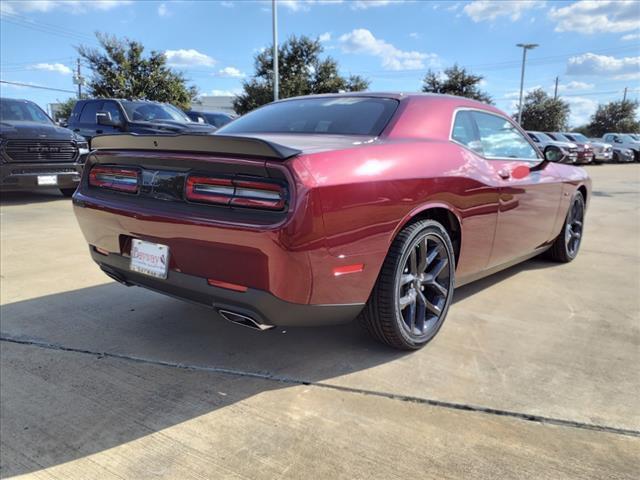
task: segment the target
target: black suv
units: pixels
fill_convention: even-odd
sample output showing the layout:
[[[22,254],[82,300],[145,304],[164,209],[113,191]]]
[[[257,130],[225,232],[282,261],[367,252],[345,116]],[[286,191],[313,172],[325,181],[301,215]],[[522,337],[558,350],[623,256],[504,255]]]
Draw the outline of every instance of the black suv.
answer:
[[[194,122],[182,111],[170,104],[139,100],[107,99],[78,100],[69,119],[68,127],[89,140],[95,136],[103,134],[129,133],[150,134],[173,134],[178,133],[201,134],[210,134],[216,130],[212,126]]]
[[[66,196],[72,196],[78,183],[84,162],[89,151],[87,143],[84,138],[68,129],[56,125],[44,111],[34,103],[26,100],[0,98],[0,190],[4,191],[43,188],[58,188]]]

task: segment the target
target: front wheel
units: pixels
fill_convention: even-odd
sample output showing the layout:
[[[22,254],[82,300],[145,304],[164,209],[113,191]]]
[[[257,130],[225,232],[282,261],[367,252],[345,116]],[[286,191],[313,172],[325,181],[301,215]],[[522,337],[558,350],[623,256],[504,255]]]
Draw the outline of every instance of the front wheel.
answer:
[[[421,348],[435,336],[444,322],[453,295],[455,264],[454,252],[448,231],[439,223],[432,220],[422,220],[405,227],[394,241],[384,262],[375,286],[361,316],[361,321],[372,336],[378,340],[398,349],[413,350]]]
[[[549,252],[551,259],[561,262],[570,262],[577,256],[581,243],[583,232],[585,208],[585,201],[581,192],[577,191],[573,197],[564,224],[563,229],[555,240]]]

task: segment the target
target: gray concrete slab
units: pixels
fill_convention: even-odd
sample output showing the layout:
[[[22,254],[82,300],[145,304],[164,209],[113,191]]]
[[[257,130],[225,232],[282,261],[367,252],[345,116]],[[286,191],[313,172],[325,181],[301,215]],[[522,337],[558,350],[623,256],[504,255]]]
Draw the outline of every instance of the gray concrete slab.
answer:
[[[313,386],[288,386],[268,380],[173,368],[5,343],[1,343],[2,475],[6,477],[33,472],[36,477],[73,479],[102,478],[172,478],[184,480],[194,478],[346,478],[350,479],[435,478],[521,478],[544,479],[571,478],[633,478],[640,438],[540,424],[491,415],[457,411],[374,396],[342,392]]]
[[[209,310],[139,289],[123,287],[106,279],[91,262],[67,200],[46,194],[4,196],[0,208],[1,247],[0,330],[5,337],[56,344],[96,352],[106,352],[158,361],[273,375],[288,379],[522,413],[624,429],[640,430],[640,299],[640,165],[614,165],[588,168],[594,180],[594,193],[588,213],[585,237],[580,257],[569,265],[558,265],[536,259],[459,290],[441,334],[423,350],[410,354],[393,352],[371,341],[354,325],[328,328],[274,330],[263,334],[226,323]],[[254,393],[239,402],[243,403],[261,395]],[[297,387],[277,390],[283,395]]]

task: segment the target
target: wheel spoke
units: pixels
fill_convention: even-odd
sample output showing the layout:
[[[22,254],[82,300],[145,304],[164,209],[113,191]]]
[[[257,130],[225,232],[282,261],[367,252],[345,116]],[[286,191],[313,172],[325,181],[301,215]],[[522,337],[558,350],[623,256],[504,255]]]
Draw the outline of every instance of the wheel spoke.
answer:
[[[411,274],[415,275],[418,273],[417,248],[413,248],[409,256],[409,270]]]
[[[403,286],[411,282],[416,278],[414,275],[410,274],[402,274],[400,282],[400,285]]]
[[[439,252],[438,250],[438,246],[436,246],[428,253],[427,258],[427,266],[428,266],[433,263]]]
[[[430,311],[432,313],[437,316],[439,316],[442,310],[440,305],[440,301],[435,304],[431,303],[430,301],[425,298],[425,305],[426,309]]]
[[[399,301],[400,305],[400,309],[403,310],[409,305],[412,303],[415,303],[415,295],[412,290],[411,292],[410,292],[406,295],[400,298]]]
[[[428,283],[428,285],[436,289],[440,295],[444,296],[445,298],[448,294],[448,290],[440,284],[434,279],[433,281]]]
[[[435,280],[442,272],[447,265],[448,263],[448,259],[444,258],[442,258],[430,273]]]
[[[417,246],[419,254],[419,262],[417,268],[417,273],[421,273],[425,271],[428,265],[428,256],[427,258],[428,250],[428,241],[425,237]]]
[[[416,320],[416,303],[414,300],[414,302],[410,304],[408,314],[409,328],[412,333],[415,328]]]

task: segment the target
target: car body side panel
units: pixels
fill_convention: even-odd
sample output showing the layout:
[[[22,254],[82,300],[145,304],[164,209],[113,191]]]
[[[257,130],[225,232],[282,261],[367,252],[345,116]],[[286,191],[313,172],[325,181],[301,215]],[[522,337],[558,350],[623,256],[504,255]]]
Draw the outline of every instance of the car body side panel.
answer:
[[[498,187],[491,179],[486,161],[469,151],[449,142],[415,142],[383,143],[345,152],[330,152],[298,158],[293,163],[302,164],[313,178],[314,185],[321,193],[324,223],[328,254],[352,264],[363,263],[365,267],[363,273],[346,276],[341,282],[348,282],[347,277],[353,278],[352,293],[360,300],[367,299],[387,252],[400,227],[413,217],[430,208],[445,208],[460,220],[462,229],[461,249],[457,272],[462,276],[481,270],[486,267],[491,252],[498,207]],[[318,273],[321,278],[327,275],[320,266]],[[320,281],[319,277],[314,284],[314,290],[319,289]]]

